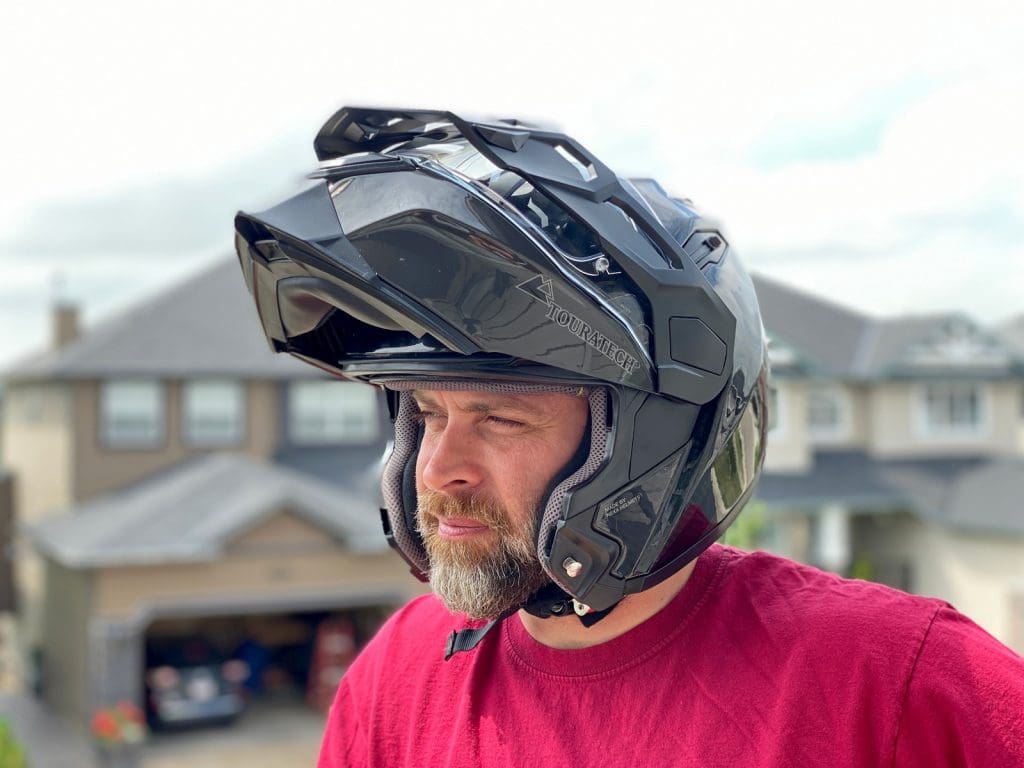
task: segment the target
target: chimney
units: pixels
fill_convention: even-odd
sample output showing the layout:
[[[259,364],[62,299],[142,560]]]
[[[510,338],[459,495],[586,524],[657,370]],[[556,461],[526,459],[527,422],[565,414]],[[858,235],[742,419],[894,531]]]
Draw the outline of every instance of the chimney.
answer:
[[[79,314],[77,305],[66,302],[59,302],[53,305],[51,322],[52,328],[52,345],[54,349],[61,349],[76,340],[79,335]]]

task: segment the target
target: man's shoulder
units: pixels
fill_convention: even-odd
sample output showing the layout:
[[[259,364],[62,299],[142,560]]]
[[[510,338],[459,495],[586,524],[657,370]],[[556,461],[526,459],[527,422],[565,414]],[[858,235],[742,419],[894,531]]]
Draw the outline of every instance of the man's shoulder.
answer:
[[[854,640],[869,637],[876,639],[887,638],[893,642],[920,641],[938,612],[949,605],[941,600],[915,595],[878,583],[846,578],[767,552],[747,552],[722,545],[719,549],[722,570],[720,592],[724,599],[750,605],[759,616],[795,631],[816,633]]]

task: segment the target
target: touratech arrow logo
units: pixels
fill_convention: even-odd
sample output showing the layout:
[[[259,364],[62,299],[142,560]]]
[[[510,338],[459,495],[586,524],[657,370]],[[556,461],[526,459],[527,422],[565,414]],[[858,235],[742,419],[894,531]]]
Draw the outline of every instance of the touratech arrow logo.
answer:
[[[537,275],[516,286],[532,298],[548,306],[546,317],[567,330],[613,362],[628,374],[633,373],[640,364],[636,358],[620,347],[575,314],[559,305],[555,300],[553,288],[551,280],[541,275]]]

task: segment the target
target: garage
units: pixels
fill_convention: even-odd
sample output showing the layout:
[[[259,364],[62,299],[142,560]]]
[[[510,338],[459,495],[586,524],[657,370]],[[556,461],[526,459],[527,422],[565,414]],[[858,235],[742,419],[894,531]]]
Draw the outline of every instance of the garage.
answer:
[[[31,532],[37,549],[45,557],[47,598],[44,622],[42,681],[46,700],[56,710],[84,724],[98,708],[125,699],[147,710],[169,736],[195,725],[239,723],[267,706],[317,710],[325,706],[347,663],[393,609],[424,589],[386,544],[369,502],[306,475],[238,455],[214,454],[134,490],[91,501],[65,515],[42,523]],[[156,716],[151,701],[154,691],[176,689],[176,715]],[[183,669],[207,668],[191,685],[191,697],[207,705],[208,712],[190,723],[188,685]],[[235,690],[237,702],[224,692]]]
[[[394,606],[365,606],[347,609],[280,613],[257,613],[155,620],[147,627],[143,639],[143,681],[147,718],[153,731],[167,732],[234,723],[253,708],[296,706],[325,711],[342,675]]]

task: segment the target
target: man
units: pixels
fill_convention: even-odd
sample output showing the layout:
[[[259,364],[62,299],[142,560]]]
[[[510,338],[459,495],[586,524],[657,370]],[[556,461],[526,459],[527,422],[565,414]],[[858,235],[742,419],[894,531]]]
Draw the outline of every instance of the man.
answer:
[[[471,122],[451,113],[345,108],[328,121],[314,143],[323,165],[312,188],[268,212],[236,218],[239,259],[271,345],[344,377],[384,387],[397,434],[383,474],[385,533],[416,574],[429,579],[435,594],[413,601],[391,618],[345,676],[330,714],[319,764],[323,766],[639,765],[844,766],[1024,765],[1024,662],[947,605],[861,582],[846,581],[778,558],[713,545],[752,494],[764,455],[767,361],[756,299],[747,275],[717,228],[652,182],[622,180],[570,137],[513,122]]]

